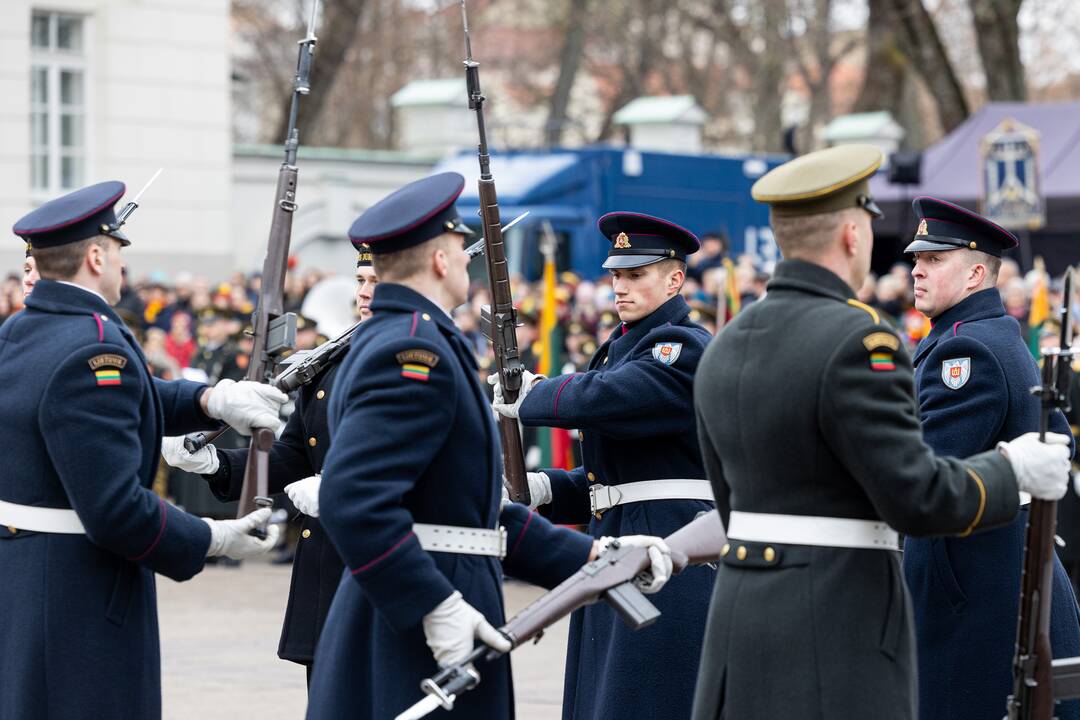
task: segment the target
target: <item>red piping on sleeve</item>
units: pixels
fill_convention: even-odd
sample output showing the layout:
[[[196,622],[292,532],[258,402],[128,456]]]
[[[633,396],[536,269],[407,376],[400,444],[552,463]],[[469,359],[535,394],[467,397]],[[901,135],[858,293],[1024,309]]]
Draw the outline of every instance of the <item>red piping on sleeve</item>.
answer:
[[[130,559],[133,562],[140,562],[152,553],[159,543],[164,533],[167,523],[168,511],[168,507],[163,499],[159,499],[159,505],[161,512],[161,525],[158,534],[152,543],[146,551],[140,555]]]
[[[418,321],[418,312],[414,310],[411,328],[409,333],[410,337],[414,336],[417,327]]]
[[[93,316],[97,324],[99,337],[98,341],[99,343],[103,341],[103,334],[104,334],[102,321],[100,317],[97,313],[94,313]]]
[[[529,515],[526,522],[518,536],[508,556],[507,557],[513,556],[524,537],[524,536],[536,511],[530,511]]]
[[[355,570],[351,570],[351,574],[355,575],[368,569],[379,563],[391,554],[415,534],[410,530],[406,535],[389,549],[382,554],[366,564]]]
[[[956,322],[953,327],[953,337],[957,336],[959,327],[963,324],[963,321],[959,321],[961,322]]]
[[[573,379],[576,373],[569,376],[560,386],[558,390],[554,399],[554,403],[553,410],[554,417],[558,417],[558,405],[559,399],[563,390],[568,383]]]

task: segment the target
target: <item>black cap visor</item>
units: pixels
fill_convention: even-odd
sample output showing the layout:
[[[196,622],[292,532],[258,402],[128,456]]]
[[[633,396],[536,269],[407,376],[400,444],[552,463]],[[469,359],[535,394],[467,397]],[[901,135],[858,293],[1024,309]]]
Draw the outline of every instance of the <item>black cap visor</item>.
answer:
[[[928,235],[920,235],[904,249],[904,254],[909,253],[935,251],[949,251],[968,247],[968,243],[959,239]]]
[[[447,221],[444,225],[447,232],[459,233],[467,237],[473,237],[476,233],[458,217]]]
[[[626,269],[645,266],[651,264],[667,259],[672,259],[667,255],[619,255],[610,255],[601,266],[605,269]]]
[[[883,212],[871,196],[867,195],[859,194],[856,198],[857,205],[865,210],[869,213],[876,219],[883,219],[885,216]]]
[[[116,239],[120,242],[122,247],[130,246],[131,242],[127,237],[120,229],[108,230],[103,229],[102,234]]]

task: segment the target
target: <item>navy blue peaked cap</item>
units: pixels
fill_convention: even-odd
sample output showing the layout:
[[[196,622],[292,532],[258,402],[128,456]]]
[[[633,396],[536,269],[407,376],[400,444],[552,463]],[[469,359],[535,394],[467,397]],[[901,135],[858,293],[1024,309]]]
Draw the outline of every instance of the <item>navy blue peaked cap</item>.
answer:
[[[371,254],[382,254],[404,250],[448,232],[472,235],[472,231],[463,223],[454,205],[464,186],[464,179],[459,173],[447,172],[434,175],[409,183],[367,209],[351,226],[348,235],[356,248],[362,243],[369,245]]]
[[[657,217],[631,212],[610,212],[598,219],[598,230],[613,244],[607,259],[603,264],[603,268],[610,269],[640,267],[667,259],[677,259],[685,262],[688,255],[692,254],[700,248],[700,242],[694,234],[678,225]]]
[[[106,235],[118,239],[125,247],[131,243],[119,229],[114,228],[116,221],[115,204],[124,195],[126,188],[124,183],[117,181],[105,181],[75,191],[45,203],[16,222],[12,231],[35,248],[60,246],[100,235]]]
[[[920,220],[914,239],[905,249],[904,253],[951,250],[967,248],[1000,257],[1004,250],[1016,247],[1019,241],[1012,233],[980,215],[948,202],[930,197],[923,196],[913,199],[913,207]]]

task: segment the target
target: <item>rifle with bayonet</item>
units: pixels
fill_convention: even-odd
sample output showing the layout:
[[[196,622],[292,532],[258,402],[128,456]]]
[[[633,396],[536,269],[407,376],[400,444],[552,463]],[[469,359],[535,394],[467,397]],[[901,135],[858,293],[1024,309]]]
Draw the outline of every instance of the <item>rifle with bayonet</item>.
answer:
[[[478,65],[472,55],[465,0],[460,0],[466,51],[465,65],[469,108],[476,113],[479,140],[478,155],[480,168],[479,189],[480,210],[485,244],[489,283],[492,302],[481,309],[481,327],[492,345],[496,367],[505,402],[512,403],[517,400],[521,387],[524,368],[519,355],[516,333],[517,317],[513,303],[495,185],[491,172],[483,110],[485,98],[480,88]],[[499,415],[499,424],[504,470],[511,501],[528,504],[530,500],[520,430],[517,419]]]
[[[274,379],[272,383],[275,387],[283,392],[288,393],[308,384],[313,380],[329,365],[348,350],[352,336],[359,327],[358,322],[337,337],[322,344],[291,364]],[[482,239],[464,249],[471,260],[485,253],[484,239]],[[525,216],[526,212],[507,225],[505,229],[509,228]]]
[[[615,539],[603,553],[553,589],[522,610],[498,630],[517,648],[532,639],[539,640],[546,628],[583,606],[602,600],[608,603],[631,628],[637,630],[652,624],[661,613],[633,583],[634,578],[651,567],[647,548],[620,545]],[[427,696],[396,717],[395,720],[418,720],[440,707],[450,711],[461,694],[477,686],[480,676],[474,664],[482,660],[489,661],[500,657],[503,653],[481,644],[462,662],[421,682],[421,690]],[[718,562],[727,537],[719,515],[715,510],[702,513],[693,521],[664,539],[670,549],[674,573],[678,574],[687,567]]]
[[[289,365],[270,382],[277,389],[285,393],[290,393],[310,383],[330,364],[348,350],[353,335],[359,326],[359,321],[340,335],[295,359],[287,358],[283,363]],[[190,453],[198,452],[220,435],[224,430],[211,432],[200,432],[189,434],[184,441],[185,449]],[[482,238],[465,249],[470,261],[485,254],[485,240]],[[526,217],[530,213],[526,211],[505,226],[504,230],[509,229]]]
[[[314,33],[319,1],[314,0],[305,38],[298,42],[299,50],[293,85],[288,129],[284,144],[284,160],[279,170],[267,250],[262,271],[258,303],[252,317],[253,347],[245,380],[269,383],[277,360],[295,347],[296,314],[284,312],[284,286],[294,214],[297,208],[296,193],[298,171],[296,158],[299,145],[299,132],[297,120],[300,98],[310,91],[310,69],[317,39]],[[268,496],[268,452],[275,438],[272,430],[261,428],[253,430],[238,508],[238,517],[243,517],[258,507],[268,506],[272,503]],[[203,436],[203,444],[210,442],[217,435]],[[185,446],[191,452],[193,445],[185,438]]]
[[[1013,664],[1013,690],[1007,701],[1007,720],[1052,720],[1055,699],[1050,638],[1050,624],[1056,521],[1056,502],[1032,499],[1026,531],[1017,634]],[[1042,382],[1031,391],[1041,399],[1039,438],[1044,441],[1052,413],[1069,408],[1069,378],[1072,360],[1070,307],[1072,298],[1073,271],[1071,267],[1065,272],[1063,304],[1059,312],[1061,325],[1059,346],[1043,350]]]

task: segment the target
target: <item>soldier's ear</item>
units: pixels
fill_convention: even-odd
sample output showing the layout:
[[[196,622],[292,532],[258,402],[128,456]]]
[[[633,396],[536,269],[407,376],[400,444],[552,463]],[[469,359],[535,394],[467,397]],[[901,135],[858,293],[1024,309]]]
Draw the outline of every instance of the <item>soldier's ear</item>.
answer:
[[[969,267],[969,278],[967,284],[970,289],[980,288],[987,278],[988,272],[986,265],[980,262],[974,264]]]
[[[96,242],[91,242],[88,247],[85,259],[91,270],[96,274],[100,274],[104,266],[105,256],[105,247]]]
[[[851,220],[847,220],[842,226],[842,240],[844,249],[850,258],[857,255],[859,238],[858,237],[858,231],[856,223]]]

